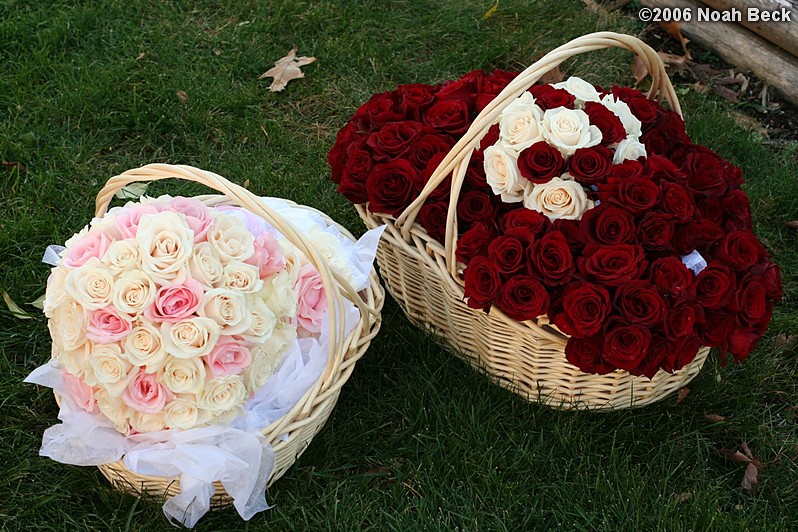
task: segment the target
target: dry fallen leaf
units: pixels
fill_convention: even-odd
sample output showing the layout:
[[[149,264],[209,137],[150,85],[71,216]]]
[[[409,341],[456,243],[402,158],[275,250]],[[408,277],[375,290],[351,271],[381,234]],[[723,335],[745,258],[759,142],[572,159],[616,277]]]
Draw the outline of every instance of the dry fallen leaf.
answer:
[[[247,189],[249,189],[250,185],[251,184],[250,179],[247,178],[243,183],[243,187]]]
[[[637,55],[635,55],[632,64],[632,73],[634,78],[636,82],[635,87],[648,75],[648,71],[642,59]]]
[[[545,84],[552,84],[562,82],[565,78],[565,73],[560,69],[558,65],[541,76],[538,83]]]
[[[188,103],[188,96],[186,92],[182,90],[179,90],[175,92],[178,99],[183,105],[187,105]]]
[[[269,77],[275,78],[268,90],[275,92],[282,91],[291,80],[296,79],[303,78],[304,74],[299,68],[315,61],[316,57],[296,57],[296,49],[292,49],[287,55],[276,62],[274,67],[261,75],[258,79]]]
[[[659,51],[658,54],[662,60],[671,75],[675,74],[679,74],[690,70],[687,57],[663,52]]]
[[[726,418],[720,415],[716,414],[705,414],[705,418],[710,421],[714,423],[717,423],[722,422],[726,420]]]
[[[798,221],[788,221],[784,223],[786,227],[792,229],[798,229]]]
[[[683,503],[691,499],[692,495],[690,492],[684,492],[686,493],[674,494],[674,498],[676,503],[679,504]]]
[[[762,468],[761,461],[753,455],[746,442],[744,442],[734,448],[728,449],[721,449],[721,452],[730,460],[738,464],[746,465],[745,472],[740,484],[742,488],[749,492],[754,493],[757,489],[759,481],[759,474]]]
[[[46,298],[46,294],[42,294],[42,295],[37,298],[37,299],[33,301],[28,303],[30,305],[38,309],[43,310],[44,308],[44,302]]]
[[[145,54],[146,53],[142,52],[137,56],[136,60],[138,61],[141,60],[145,58]]]
[[[789,350],[794,348],[798,343],[798,336],[792,335],[787,335],[786,333],[782,332],[774,339],[773,344],[774,348],[778,349]],[[798,222],[792,222],[796,224],[796,228],[798,228]]]
[[[678,22],[658,22],[659,26],[674,38],[680,42],[685,56],[689,60],[693,59],[687,47],[687,45],[690,41],[682,35],[681,30],[682,23]]]
[[[11,313],[15,317],[19,319],[32,319],[33,317],[26,312],[17,305],[4,290],[2,293],[2,297]]]
[[[677,404],[681,402],[688,396],[690,392],[689,388],[685,386],[679,389],[677,394],[677,398],[676,402]]]
[[[499,0],[496,0],[495,4],[486,12],[485,13],[482,18],[483,20],[487,20],[494,16],[498,10],[499,4]]]
[[[25,165],[19,162],[2,162],[3,167],[10,171],[16,171],[20,174],[26,171]]]

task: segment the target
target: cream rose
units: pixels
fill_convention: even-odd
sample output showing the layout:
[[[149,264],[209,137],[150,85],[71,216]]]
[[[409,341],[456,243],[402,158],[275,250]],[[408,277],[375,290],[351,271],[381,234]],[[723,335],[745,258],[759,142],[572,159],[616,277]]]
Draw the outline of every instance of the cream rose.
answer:
[[[352,266],[338,237],[334,234],[325,230],[320,225],[313,225],[306,235],[312,246],[327,262],[334,270],[347,279],[351,280],[353,275]]]
[[[57,338],[61,348],[65,351],[71,351],[77,349],[83,345],[87,340],[85,333],[85,329],[87,321],[85,311],[81,304],[71,298],[67,298],[64,302],[52,311],[52,316],[48,324],[53,338]]]
[[[107,391],[110,395],[115,397],[120,395],[136,372],[130,370],[134,367],[123,357],[119,344],[95,344],[85,366],[84,382],[91,386],[98,386]]]
[[[507,203],[519,202],[523,200],[523,192],[528,180],[520,175],[517,163],[517,153],[501,146],[493,145],[484,150],[484,166],[487,182],[495,195],[501,195],[501,200]]]
[[[241,292],[220,288],[211,290],[205,293],[203,301],[198,310],[199,315],[211,320],[220,327],[222,334],[229,335],[241,334],[250,328],[251,316],[248,309],[245,295]]]
[[[224,268],[219,258],[218,254],[210,243],[204,242],[195,245],[195,252],[189,260],[189,269],[192,277],[207,288],[218,287],[222,280],[224,272]]]
[[[125,271],[115,282],[113,288],[112,301],[114,305],[119,311],[134,316],[140,314],[153,303],[156,293],[156,288],[152,279],[144,272],[140,270]]]
[[[627,138],[619,143],[616,147],[613,159],[613,164],[619,164],[626,160],[635,160],[641,157],[647,156],[646,148],[645,145],[632,138]]]
[[[125,239],[113,242],[110,246],[102,258],[102,262],[108,265],[113,272],[118,273],[140,268],[141,262],[140,250],[135,239]]]
[[[93,348],[93,344],[87,341],[81,346],[76,349],[68,351],[63,351],[55,352],[56,344],[54,340],[52,357],[61,361],[68,372],[80,378],[84,375],[86,364]]]
[[[136,366],[144,366],[147,373],[152,373],[160,371],[165,362],[166,354],[159,331],[149,323],[140,323],[134,327],[130,333],[126,338],[124,344],[124,355],[130,363]]]
[[[501,114],[499,124],[500,135],[499,144],[509,150],[519,152],[539,141],[543,140],[541,125],[543,110],[535,104],[535,98],[531,93],[525,92],[504,109]]]
[[[251,257],[254,253],[254,238],[251,232],[247,228],[245,224],[234,216],[229,215],[218,217],[215,225],[208,233],[208,240],[218,253],[222,263],[226,263],[232,260],[245,261]]]
[[[210,418],[210,414],[205,410],[201,409],[197,406],[196,396],[192,395],[182,395],[177,397],[171,402],[167,404],[163,412],[163,416],[166,423],[169,428],[188,429],[196,427],[207,423]]]
[[[560,107],[545,111],[542,123],[543,135],[547,142],[559,150],[564,157],[571,156],[577,149],[595,146],[601,142],[602,138],[601,132],[597,127],[590,124],[588,115],[583,110],[573,110]]]
[[[214,320],[207,317],[195,317],[173,323],[165,322],[161,324],[161,337],[166,352],[174,357],[181,359],[187,359],[207,355],[212,350],[219,338],[221,333],[220,327]]]
[[[273,374],[277,366],[283,358],[284,351],[271,351],[267,349],[262,345],[256,345],[251,348],[252,361],[250,365],[245,369],[244,374],[245,385],[250,392],[256,392],[262,388]]]
[[[87,310],[95,310],[108,306],[111,302],[113,290],[113,278],[95,256],[81,266],[69,272],[65,279],[65,288],[67,293]]]
[[[188,394],[197,394],[201,392],[205,384],[206,376],[206,368],[201,358],[181,359],[173,358],[168,360],[164,366],[163,372],[161,376],[161,383],[173,393]]]
[[[67,296],[65,288],[66,279],[68,272],[66,268],[58,266],[51,269],[51,273],[47,280],[47,284],[45,300],[43,306],[44,315],[51,319],[54,310],[64,302]]]
[[[115,425],[115,429],[125,435],[130,433],[129,420],[134,411],[127,405],[123,402],[119,396],[113,396],[101,388],[95,394],[98,410]]]
[[[553,85],[554,88],[559,89],[563,89],[575,96],[577,107],[581,107],[585,102],[598,102],[602,99],[595,87],[591,84],[578,77],[573,76],[564,81]]]
[[[242,405],[247,396],[247,392],[242,375],[227,375],[207,380],[204,390],[199,394],[198,405],[200,408],[208,410],[213,415],[218,415],[236,408]]]
[[[176,212],[166,211],[155,214],[146,214],[141,217],[136,235],[141,251],[142,269],[160,284],[169,284],[182,282],[185,278],[187,273],[187,263],[192,253],[193,247],[193,232],[187,225],[184,218]]]
[[[624,101],[617,99],[611,94],[607,94],[602,98],[601,103],[618,117],[621,121],[628,136],[638,139],[642,133],[642,123],[631,111],[629,107]]]
[[[582,185],[575,181],[567,172],[562,178],[556,177],[544,184],[534,184],[529,187],[524,202],[525,207],[542,213],[552,220],[561,219],[579,220],[584,212],[593,207],[593,202],[588,199]]]
[[[241,261],[234,260],[227,263],[224,267],[224,272],[222,280],[221,287],[224,288],[245,293],[251,293],[259,291],[263,286],[263,282],[259,276],[259,268],[255,266],[241,262]]]
[[[133,411],[131,416],[129,422],[133,430],[140,433],[154,432],[163,430],[167,427],[164,416],[160,413],[156,414],[150,414],[137,411]]]

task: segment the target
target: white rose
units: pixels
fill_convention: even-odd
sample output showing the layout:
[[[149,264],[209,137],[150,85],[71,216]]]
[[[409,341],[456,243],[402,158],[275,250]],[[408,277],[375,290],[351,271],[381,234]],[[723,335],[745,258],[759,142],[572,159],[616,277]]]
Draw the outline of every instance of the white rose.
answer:
[[[70,351],[80,348],[87,340],[85,335],[86,319],[86,314],[83,307],[76,301],[68,297],[64,302],[52,311],[52,317],[48,323],[53,339],[57,338],[61,348],[65,351]]]
[[[254,253],[254,238],[244,223],[234,216],[229,215],[218,217],[214,228],[208,232],[208,240],[218,253],[222,263],[226,263],[232,260],[245,261],[251,257]]]
[[[528,180],[520,175],[517,163],[517,153],[498,145],[493,145],[484,150],[484,166],[487,182],[495,195],[501,195],[502,201],[510,203],[523,201],[523,192]]]
[[[264,300],[258,297],[253,297],[248,299],[248,307],[251,317],[251,321],[249,329],[242,334],[243,338],[248,341],[254,343],[261,343],[267,339],[272,333],[277,323],[277,317]]]
[[[201,358],[182,359],[176,358],[171,358],[166,362],[160,379],[161,383],[173,393],[187,394],[197,394],[201,392],[205,384],[206,376],[206,368]]]
[[[215,287],[220,283],[223,277],[224,269],[217,253],[212,245],[206,241],[195,245],[195,251],[189,261],[189,269],[192,277],[203,285],[208,288]]]
[[[543,140],[542,131],[540,126],[543,114],[543,110],[535,104],[535,98],[531,93],[525,92],[504,109],[500,117],[499,125],[500,135],[499,144],[507,149],[519,152],[539,141]]]
[[[149,414],[137,411],[133,411],[130,417],[129,422],[134,431],[141,433],[156,432],[166,428],[166,424],[164,416],[160,413],[156,414]]]
[[[69,272],[65,279],[65,288],[67,293],[87,310],[94,310],[106,307],[110,304],[113,290],[113,279],[105,267],[101,265],[99,259],[92,257],[83,265]]]
[[[562,82],[553,85],[554,88],[559,89],[563,89],[575,96],[577,106],[581,107],[581,104],[588,102],[598,102],[602,99],[595,87],[591,84],[578,77],[573,76]]]
[[[647,156],[646,146],[633,138],[627,138],[622,141],[616,146],[613,158],[613,164],[619,164],[626,160],[635,160],[641,157]]]
[[[184,359],[204,356],[210,353],[220,336],[221,332],[219,325],[212,319],[205,317],[194,317],[174,323],[164,322],[161,326],[161,337],[166,352],[174,357]]]
[[[109,247],[102,259],[103,263],[109,266],[111,270],[117,273],[123,272],[140,268],[141,262],[140,250],[135,239],[126,239],[113,242]]]
[[[120,396],[137,372],[131,370],[133,366],[123,358],[120,346],[115,344],[94,344],[92,351],[85,365],[84,382],[90,386],[98,386],[105,390],[113,397]]]
[[[53,345],[53,358],[61,361],[68,372],[79,378],[83,377],[87,361],[92,352],[93,346],[92,342],[88,341],[76,349],[68,351],[60,350],[56,353],[56,343],[54,340]]]
[[[96,400],[98,409],[107,418],[115,425],[115,429],[125,435],[129,434],[129,420],[134,411],[127,405],[123,402],[119,396],[112,396],[104,390],[101,389],[95,392],[94,396]]]
[[[65,288],[66,279],[68,272],[66,268],[59,266],[51,269],[51,273],[47,280],[47,285],[45,299],[43,306],[45,316],[51,318],[55,309],[65,301],[67,296]]]
[[[278,237],[278,243],[283,251],[285,264],[285,271],[289,272],[291,281],[293,285],[299,277],[299,273],[302,267],[307,261],[303,253],[289,241],[283,237]]]
[[[264,288],[256,295],[263,299],[276,316],[286,316],[290,318],[294,317],[296,313],[298,296],[294,290],[295,279],[289,271],[284,270],[264,280]]]
[[[210,290],[204,294],[203,301],[198,310],[199,315],[211,320],[221,328],[221,333],[227,335],[241,334],[250,327],[251,318],[244,293],[222,288]]]
[[[279,322],[273,331],[271,336],[264,342],[260,344],[264,351],[269,353],[276,354],[281,360],[288,347],[297,339],[297,331],[296,326],[286,323]]]
[[[87,224],[77,233],[76,233],[66,241],[64,245],[66,248],[70,248],[88,234],[91,227]]]
[[[146,272],[157,282],[161,284],[166,284],[182,282],[185,278],[187,273],[186,267],[193,248],[193,232],[188,226],[183,217],[177,213],[169,211],[165,211],[157,214],[146,214],[141,217],[136,235],[141,252],[142,269]]]
[[[564,157],[571,156],[577,149],[595,146],[601,142],[602,138],[601,132],[597,127],[590,124],[588,115],[583,110],[573,110],[560,107],[545,111],[542,124],[544,138],[553,146],[559,150]]]
[[[224,375],[226,376],[216,377],[208,380],[203,391],[199,394],[198,405],[200,408],[208,410],[211,414],[216,416],[223,413],[240,407],[248,395],[241,375]]]
[[[210,414],[205,410],[201,409],[197,406],[196,396],[192,395],[181,395],[176,397],[173,401],[167,404],[163,412],[163,416],[166,423],[169,428],[188,429],[196,427],[207,423],[210,418]]]
[[[582,185],[575,181],[567,172],[562,178],[556,177],[544,184],[534,184],[529,187],[524,202],[525,207],[542,213],[552,220],[561,219],[579,220],[584,212],[593,207],[593,202],[588,199]]]
[[[227,263],[224,267],[224,272],[221,284],[221,288],[247,293],[258,292],[263,286],[263,282],[260,278],[259,267],[234,260]]]
[[[149,323],[142,323],[135,326],[125,339],[124,344],[124,356],[135,366],[144,366],[147,373],[153,373],[158,371],[162,368],[166,358],[166,354],[159,331]]]
[[[156,294],[156,288],[151,278],[144,272],[140,270],[131,270],[123,273],[114,283],[112,299],[114,306],[120,311],[134,316],[143,313],[146,308],[153,304]]]
[[[337,236],[318,225],[313,225],[306,235],[312,246],[327,262],[334,270],[348,280],[352,279],[353,273],[351,264],[347,257],[341,242]]]
[[[273,374],[276,368],[283,358],[284,351],[273,351],[269,350],[262,345],[255,345],[250,350],[252,357],[252,363],[244,370],[245,385],[250,392],[256,392],[262,388]]]
[[[624,101],[617,99],[611,94],[607,94],[602,98],[601,103],[618,117],[621,121],[628,136],[638,139],[642,133],[641,129],[642,127],[641,121],[632,113],[629,107]]]

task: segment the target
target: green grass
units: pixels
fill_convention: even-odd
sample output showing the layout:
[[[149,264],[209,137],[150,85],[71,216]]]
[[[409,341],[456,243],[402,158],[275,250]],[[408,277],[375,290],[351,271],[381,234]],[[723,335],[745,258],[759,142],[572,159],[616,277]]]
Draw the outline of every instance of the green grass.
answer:
[[[491,1],[426,2],[421,0],[218,2],[29,2],[6,0],[0,4],[0,158],[25,164],[25,173],[0,168],[0,287],[21,304],[41,295],[48,271],[39,261],[45,245],[62,242],[91,218],[94,195],[108,176],[153,161],[190,164],[213,170],[266,195],[281,196],[322,209],[360,235],[363,229],[353,210],[327,179],[326,154],[339,127],[372,94],[408,82],[439,82],[477,68],[520,69],[550,49],[580,34],[601,29],[639,32],[640,23],[618,16],[598,20],[577,1],[502,0],[495,17],[481,20]],[[798,218],[798,183],[795,172],[797,145],[774,151],[730,118],[730,105],[680,87],[691,136],[743,167],[755,215],[755,229],[781,266],[786,293],[766,337],[745,365],[724,367],[711,362],[690,386],[691,393],[679,404],[673,396],[648,408],[604,414],[559,412],[524,402],[479,375],[409,324],[393,301],[386,302],[383,329],[345,387],[332,419],[286,476],[268,491],[268,500],[277,506],[249,521],[248,529],[479,529],[514,530],[558,527],[581,530],[717,529],[721,530],[790,529],[798,519],[798,383],[796,350],[773,347],[773,337],[798,333],[796,231],[783,223]],[[20,383],[27,373],[50,358],[45,319],[18,320],[2,307],[0,323],[0,529],[170,529],[156,501],[142,501],[113,491],[95,468],[66,466],[38,456],[42,432],[56,421],[56,407],[49,391]],[[292,47],[319,59],[282,93],[268,93],[268,81],[256,78]],[[629,55],[600,52],[565,67],[569,73],[587,73],[596,81],[629,81]],[[738,487],[744,470],[725,460],[719,449],[745,441],[764,464],[759,492],[752,496]],[[235,511],[207,514],[198,530],[243,529]],[[151,192],[193,194],[201,189],[177,183],[158,183]],[[724,415],[727,421],[713,424],[704,415]],[[188,93],[187,106],[176,98],[178,89]]]

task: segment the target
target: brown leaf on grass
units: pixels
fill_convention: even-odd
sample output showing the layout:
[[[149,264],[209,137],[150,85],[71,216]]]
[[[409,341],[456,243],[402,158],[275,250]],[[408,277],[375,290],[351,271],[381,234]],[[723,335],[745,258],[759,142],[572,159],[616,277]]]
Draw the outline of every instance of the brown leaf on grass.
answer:
[[[686,502],[691,499],[692,495],[692,493],[688,492],[684,492],[686,493],[674,494],[674,498],[676,503],[679,504]]]
[[[689,72],[688,57],[662,52],[661,51],[657,53],[662,60],[670,74]]]
[[[20,175],[26,171],[26,166],[19,162],[2,162],[3,167],[10,171],[16,170]]]
[[[732,109],[729,113],[738,125],[750,130],[755,131],[765,138],[769,138],[769,134],[766,127],[763,126],[756,118],[741,112]]]
[[[726,420],[727,419],[723,416],[716,414],[705,414],[705,418],[711,422],[716,423],[722,422]]]
[[[712,88],[714,92],[723,98],[733,103],[739,103],[738,93],[722,85],[716,85]]]
[[[680,403],[688,396],[690,392],[689,388],[685,386],[686,387],[682,387],[678,390],[676,404]]]
[[[658,25],[671,36],[680,42],[685,56],[687,60],[691,60],[692,57],[687,47],[687,45],[690,41],[682,35],[681,30],[682,23],[678,22],[659,22]]]
[[[798,221],[788,221],[784,223],[787,228],[794,229],[798,230]]]
[[[759,482],[759,475],[762,468],[762,464],[759,458],[755,457],[746,443],[744,442],[730,449],[724,448],[720,450],[728,459],[738,464],[747,466],[740,484],[742,488],[751,493],[756,492]]]
[[[788,335],[782,331],[773,341],[773,347],[777,349],[789,350],[794,348],[798,343],[798,336],[792,335]],[[792,222],[795,223],[798,225],[798,222]]]
[[[600,5],[594,0],[582,0],[587,10],[593,13],[598,13],[602,15],[608,15],[607,11],[604,7]]]
[[[274,92],[278,91],[282,91],[291,80],[303,78],[304,74],[299,68],[315,61],[316,57],[296,57],[296,48],[289,51],[288,55],[275,62],[275,66],[261,75],[258,79],[269,77],[275,78],[269,88],[269,90]]]
[[[187,105],[188,103],[188,96],[186,92],[182,90],[179,90],[175,92],[178,99],[183,105]]]
[[[487,20],[494,16],[498,10],[499,6],[499,0],[496,0],[496,1],[492,7],[486,11],[482,17],[483,20]]]
[[[634,78],[636,82],[635,87],[649,74],[648,70],[645,64],[639,56],[635,55],[631,67],[632,73]]]
[[[541,76],[538,83],[545,84],[552,84],[562,82],[565,78],[565,73],[560,69],[558,65]]]
[[[249,189],[251,183],[250,179],[247,178],[243,183],[243,185],[242,186],[247,189]]]

